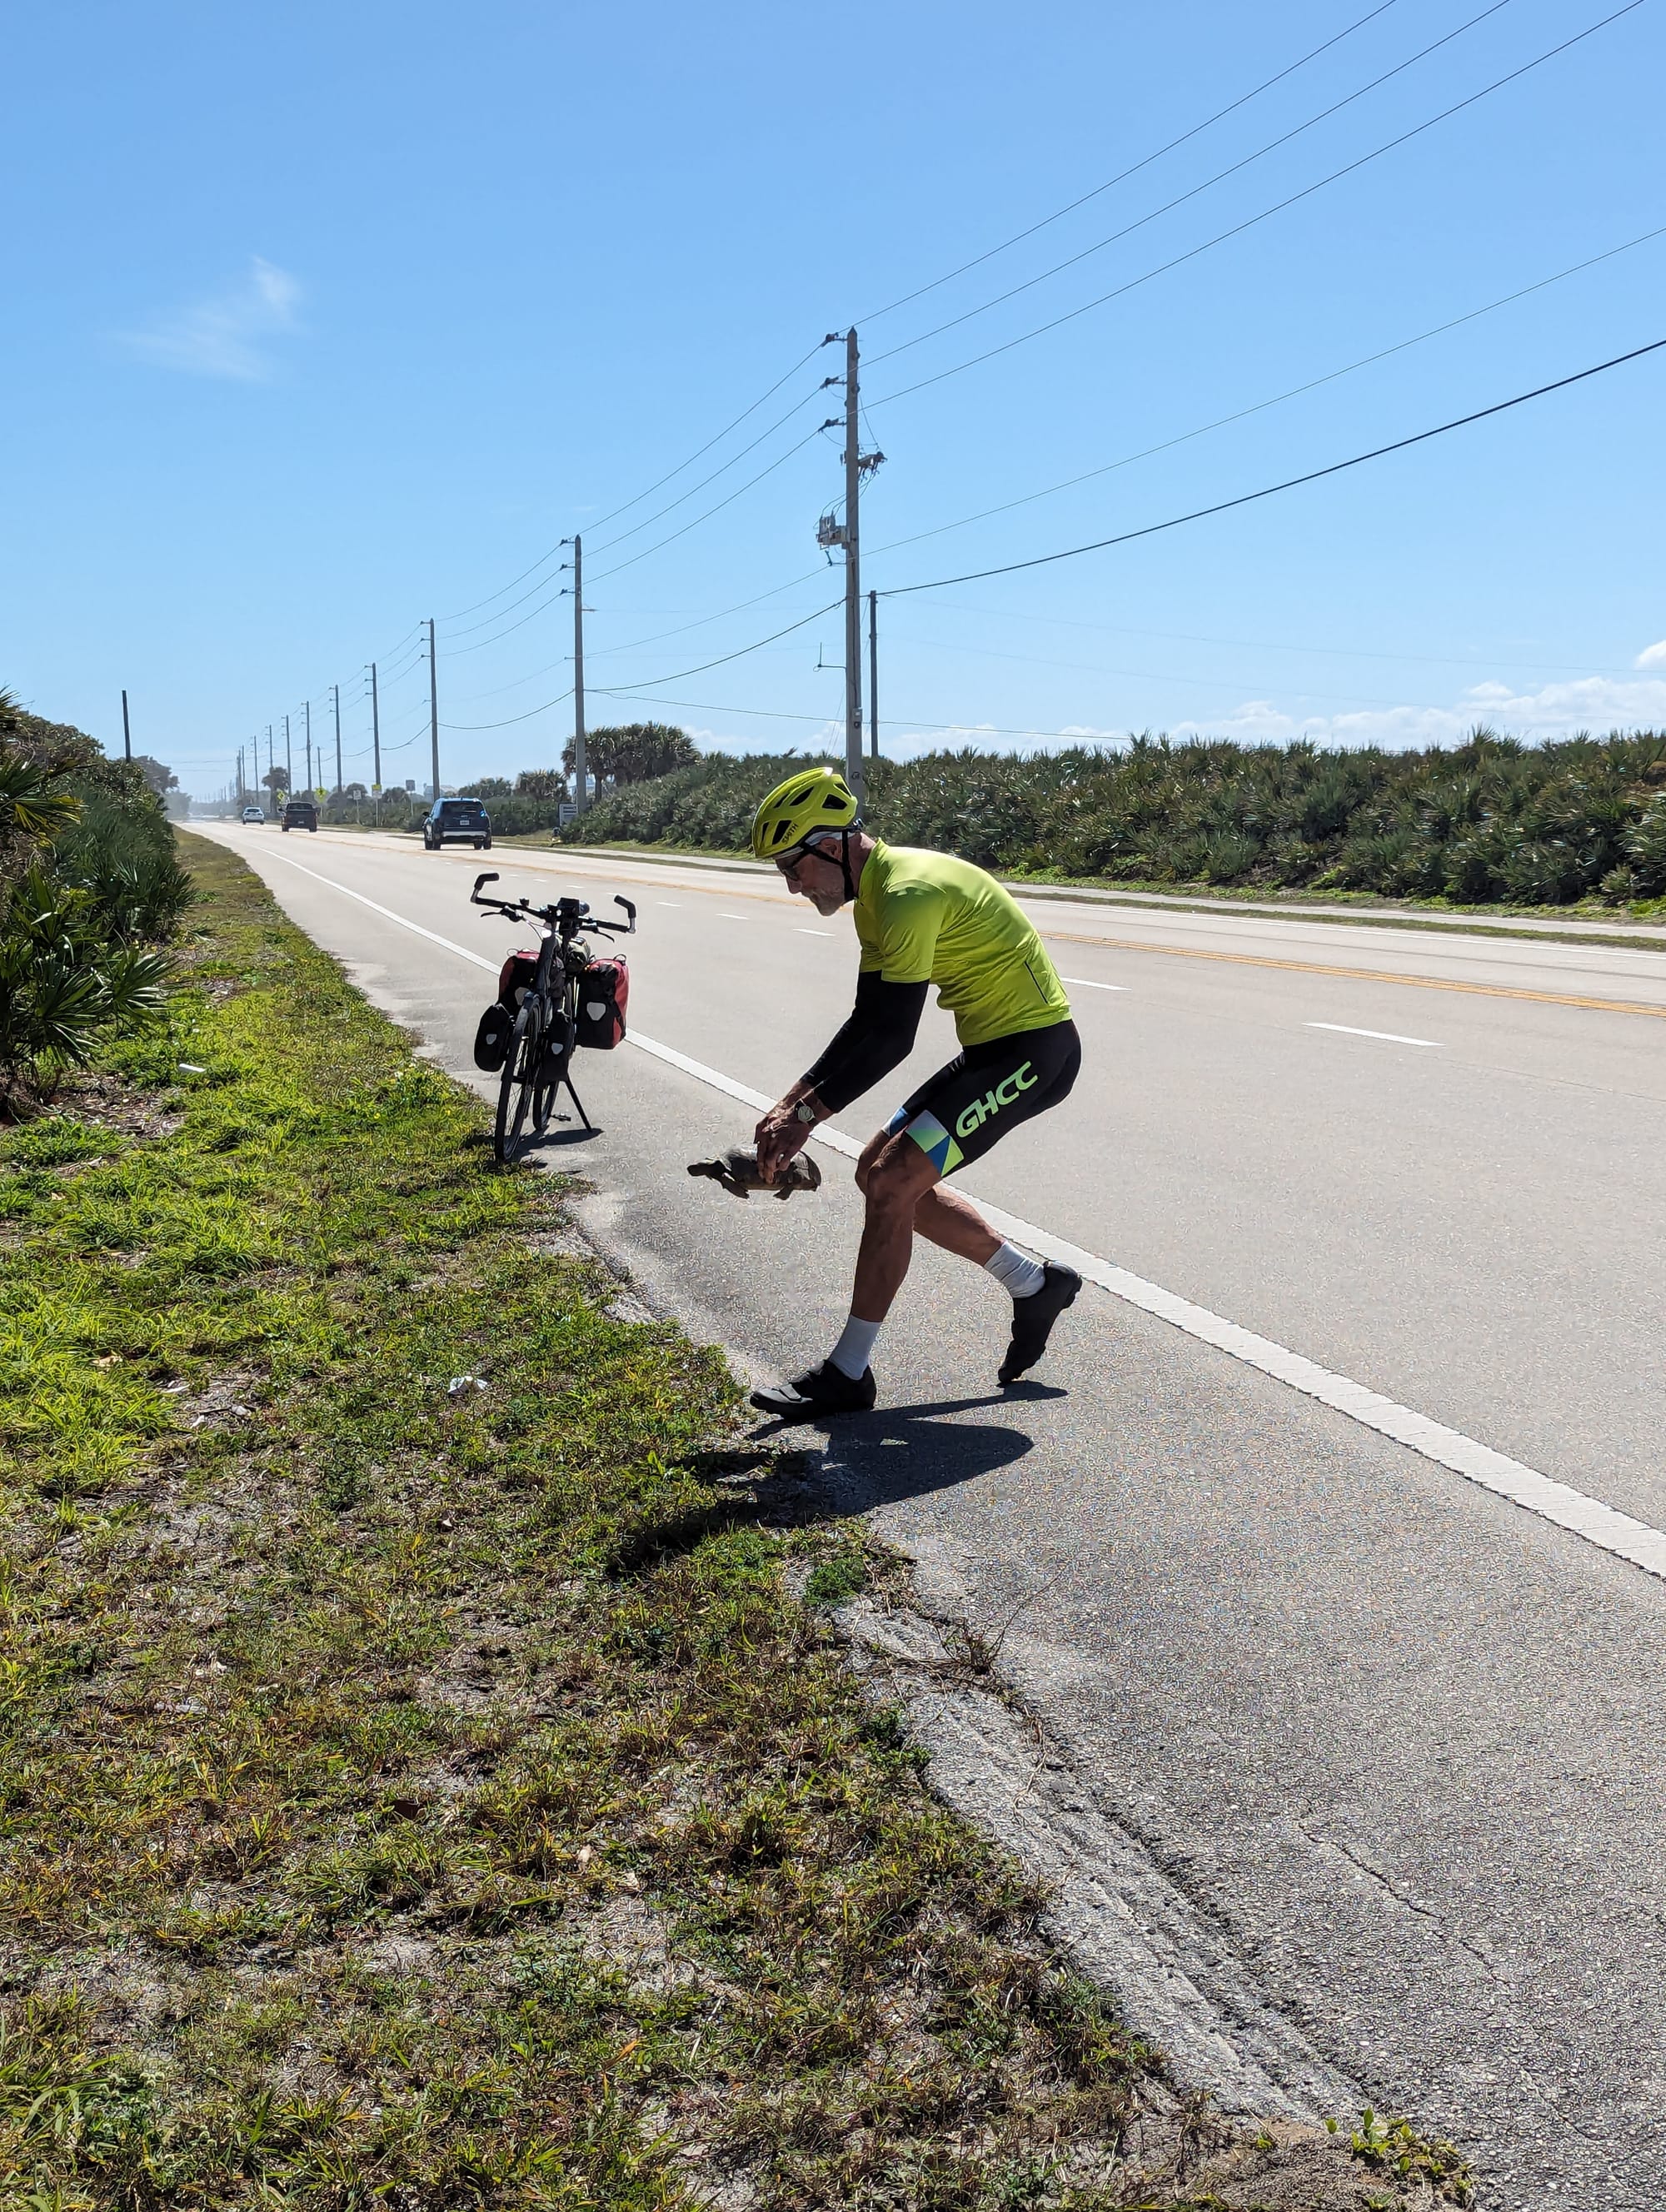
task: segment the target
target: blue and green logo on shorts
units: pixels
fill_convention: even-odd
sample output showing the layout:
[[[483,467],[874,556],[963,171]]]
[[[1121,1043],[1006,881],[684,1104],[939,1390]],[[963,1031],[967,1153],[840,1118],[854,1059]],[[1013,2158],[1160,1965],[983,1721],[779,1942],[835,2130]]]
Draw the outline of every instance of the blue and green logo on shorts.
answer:
[[[963,1161],[964,1154],[951,1132],[930,1112],[922,1109],[906,1124],[908,1133],[933,1162],[940,1175],[946,1176]]]

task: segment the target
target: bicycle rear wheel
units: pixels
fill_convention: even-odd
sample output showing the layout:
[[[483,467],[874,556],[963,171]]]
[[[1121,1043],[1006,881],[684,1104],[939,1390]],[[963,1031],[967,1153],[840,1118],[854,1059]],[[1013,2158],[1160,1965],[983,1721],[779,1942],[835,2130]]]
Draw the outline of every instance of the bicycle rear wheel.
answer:
[[[508,1164],[519,1148],[536,1079],[542,1047],[541,1026],[534,1002],[525,1001],[516,1017],[512,1040],[504,1064],[495,1121],[494,1150],[499,1162]]]

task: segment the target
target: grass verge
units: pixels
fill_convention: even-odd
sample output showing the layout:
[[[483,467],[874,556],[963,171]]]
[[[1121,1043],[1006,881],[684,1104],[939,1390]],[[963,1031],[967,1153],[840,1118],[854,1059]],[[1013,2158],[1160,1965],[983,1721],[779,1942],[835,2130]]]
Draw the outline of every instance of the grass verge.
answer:
[[[826,1609],[863,1578],[861,1536],[793,1513],[792,1467],[738,1447],[729,1375],[671,1326],[613,1318],[617,1283],[569,1234],[552,1179],[493,1167],[477,1101],[414,1056],[228,852],[183,840],[204,900],[167,1028],[68,1093],[58,1115],[0,1133],[0,2204],[35,2207],[1356,2207],[1468,2201],[1456,2155],[1414,2138],[1231,2130],[1170,2090],[1156,2060],[1037,1932],[1042,1898],[933,1798],[894,1717],[863,1702]]]

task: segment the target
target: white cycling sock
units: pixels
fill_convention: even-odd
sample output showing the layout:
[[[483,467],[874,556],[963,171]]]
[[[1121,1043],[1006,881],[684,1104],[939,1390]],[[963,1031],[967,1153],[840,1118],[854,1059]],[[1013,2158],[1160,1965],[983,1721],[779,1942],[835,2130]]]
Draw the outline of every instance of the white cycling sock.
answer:
[[[829,1356],[830,1363],[849,1379],[859,1382],[869,1365],[871,1352],[883,1323],[861,1321],[853,1315],[848,1319],[840,1339]]]
[[[1000,1282],[1016,1300],[1031,1295],[1042,1289],[1045,1278],[1045,1271],[1043,1264],[1025,1255],[1009,1242],[1003,1242],[995,1255],[984,1264],[987,1270]]]

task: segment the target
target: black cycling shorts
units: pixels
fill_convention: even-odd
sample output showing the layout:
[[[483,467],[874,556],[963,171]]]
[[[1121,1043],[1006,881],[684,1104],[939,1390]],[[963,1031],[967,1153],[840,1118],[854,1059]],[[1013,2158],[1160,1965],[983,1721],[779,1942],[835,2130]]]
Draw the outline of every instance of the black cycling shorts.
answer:
[[[1081,1064],[1080,1040],[1074,1023],[1069,1020],[1038,1030],[1021,1032],[967,1048],[915,1091],[886,1126],[889,1133],[905,1129],[945,1176],[967,1162],[976,1160],[1014,1127],[1063,1101],[1073,1087]]]

